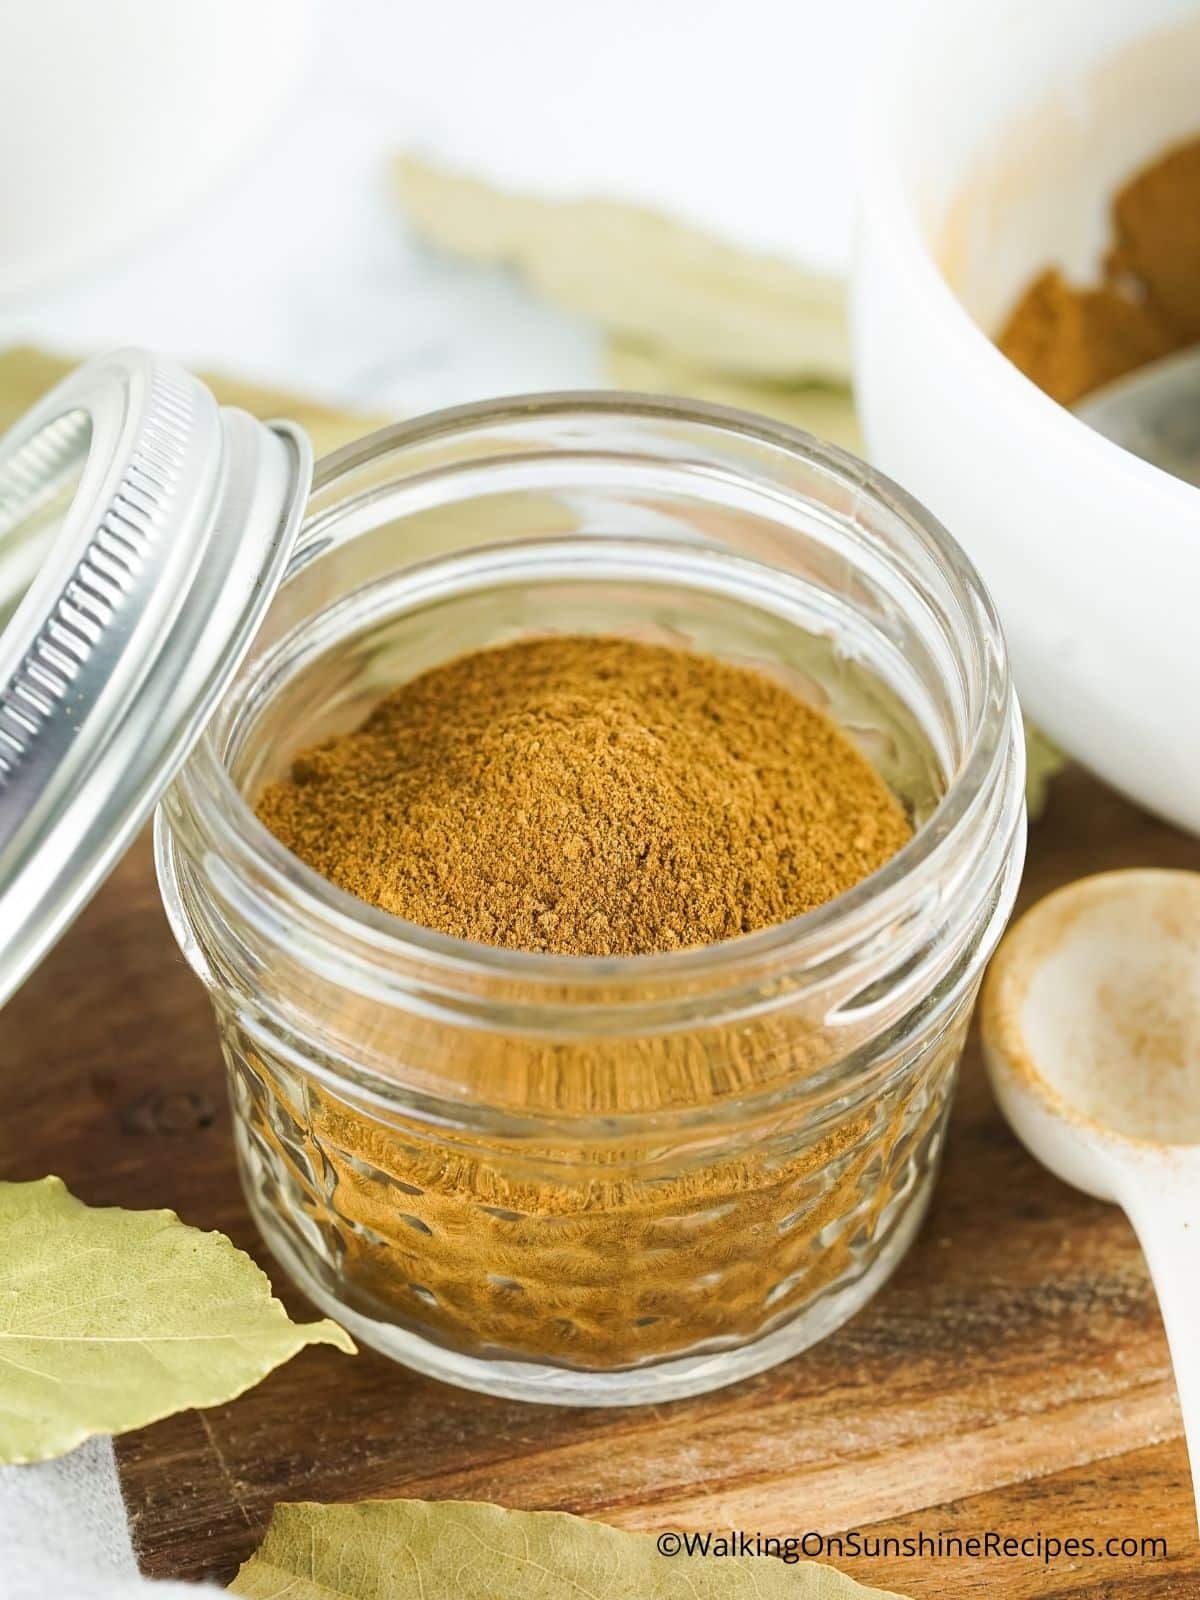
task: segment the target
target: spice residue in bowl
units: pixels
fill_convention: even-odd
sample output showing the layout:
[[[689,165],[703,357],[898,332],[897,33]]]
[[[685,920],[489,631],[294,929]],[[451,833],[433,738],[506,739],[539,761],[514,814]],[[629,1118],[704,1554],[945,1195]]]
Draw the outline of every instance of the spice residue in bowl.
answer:
[[[1089,392],[1173,351],[1200,342],[1200,141],[1200,137],[1172,148],[1134,176],[1113,196],[1112,238],[1099,281],[1085,286],[1072,285],[1056,267],[1047,268],[1026,288],[997,340],[999,347],[1025,375],[1061,404],[1071,406]]]
[[[911,836],[906,813],[867,759],[829,718],[762,673],[680,649],[611,637],[568,636],[531,639],[461,656],[395,689],[359,728],[303,753],[260,797],[257,814],[285,845],[338,886],[413,923],[466,939],[530,951],[587,956],[639,955],[708,944],[789,919],[834,898],[884,864]]]

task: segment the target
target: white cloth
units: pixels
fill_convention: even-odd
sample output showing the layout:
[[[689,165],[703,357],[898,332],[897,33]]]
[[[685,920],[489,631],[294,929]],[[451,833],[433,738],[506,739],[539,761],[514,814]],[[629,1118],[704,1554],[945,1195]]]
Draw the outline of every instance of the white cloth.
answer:
[[[0,1600],[152,1600],[197,1600],[224,1592],[210,1585],[152,1582],[139,1576],[120,1488],[112,1442],[109,1438],[95,1438],[61,1459],[34,1465],[0,1467]]]

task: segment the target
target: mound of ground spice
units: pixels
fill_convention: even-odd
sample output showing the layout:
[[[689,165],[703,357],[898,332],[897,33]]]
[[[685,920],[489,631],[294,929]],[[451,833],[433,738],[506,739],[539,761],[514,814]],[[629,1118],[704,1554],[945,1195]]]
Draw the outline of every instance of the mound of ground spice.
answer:
[[[1112,199],[1113,243],[1105,259],[1102,281],[1089,286],[1074,286],[1054,267],[1043,272],[1025,290],[997,341],[1001,350],[1038,386],[1063,405],[1071,405],[1092,390],[1174,350],[1200,341],[1200,138],[1175,147],[1130,179]]]
[[[529,951],[591,956],[637,955],[711,943],[785,920],[830,900],[884,864],[911,836],[906,814],[874,768],[833,721],[763,674],[686,651],[617,638],[583,636],[530,639],[462,656],[399,687],[379,704],[361,728],[303,753],[259,798],[257,814],[282,843],[334,883],[380,908],[447,935]]]

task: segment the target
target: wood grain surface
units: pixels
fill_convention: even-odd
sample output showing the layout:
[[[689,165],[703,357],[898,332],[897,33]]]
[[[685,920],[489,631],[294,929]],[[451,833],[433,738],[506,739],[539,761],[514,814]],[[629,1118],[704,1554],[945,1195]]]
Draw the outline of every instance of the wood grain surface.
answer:
[[[860,1578],[916,1596],[1200,1596],[1200,1550],[1167,1348],[1139,1250],[1121,1214],[1063,1187],[1028,1158],[998,1116],[973,1046],[964,1065],[944,1174],[920,1240],[886,1289],[844,1330],[789,1364],[721,1393],[661,1408],[588,1412],[488,1400],[412,1375],[368,1352],[351,1359],[313,1348],[236,1403],[172,1419],[119,1441],[119,1460],[142,1564],[152,1575],[227,1578],[254,1546],[275,1500],[407,1495],[493,1499],[511,1506],[573,1509],[632,1529],[733,1528],[781,1534],[859,1529],[865,1538],[984,1534],[1166,1540],[1168,1556],[1039,1559],[885,1554],[837,1562]],[[0,1017],[6,1112],[0,1132],[0,1176],[22,1180],[56,1171],[89,1202],[174,1207],[189,1223],[223,1229],[267,1266],[294,1313],[309,1314],[272,1266],[250,1225],[236,1182],[221,1067],[207,1001],[178,955],[164,921],[143,839],[60,947]],[[1147,817],[1076,771],[1061,778],[1032,840],[1023,901],[1087,872],[1129,864],[1200,868],[1200,845]]]

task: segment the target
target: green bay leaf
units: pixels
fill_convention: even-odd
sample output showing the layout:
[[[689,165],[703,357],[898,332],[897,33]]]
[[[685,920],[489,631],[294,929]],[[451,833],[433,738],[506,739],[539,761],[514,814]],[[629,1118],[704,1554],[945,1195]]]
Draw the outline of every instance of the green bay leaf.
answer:
[[[662,1555],[654,1535],[623,1532],[595,1521],[561,1513],[508,1511],[492,1504],[398,1500],[327,1506],[303,1503],[278,1505],[260,1548],[242,1567],[229,1589],[250,1600],[431,1600],[719,1600],[902,1600],[858,1583],[826,1565],[802,1560],[792,1566],[770,1556]]]
[[[70,1194],[60,1179],[50,1177],[33,1183],[0,1183],[0,1463],[26,1463],[60,1456],[94,1434],[120,1434],[186,1408],[206,1406],[233,1399],[309,1344],[324,1343],[354,1353],[348,1334],[328,1320],[296,1326],[273,1295],[266,1275],[225,1237],[185,1226],[172,1212],[90,1208]]]

